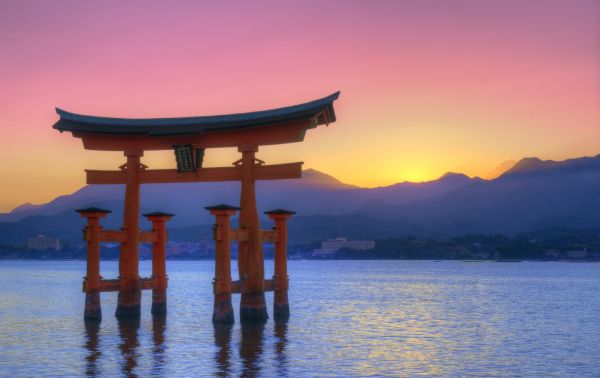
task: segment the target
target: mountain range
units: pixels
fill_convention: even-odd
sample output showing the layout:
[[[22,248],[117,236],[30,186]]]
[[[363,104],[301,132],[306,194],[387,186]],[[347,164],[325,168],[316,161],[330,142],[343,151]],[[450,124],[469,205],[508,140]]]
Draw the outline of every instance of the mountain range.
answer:
[[[409,236],[441,238],[472,233],[501,233],[509,235],[555,227],[588,229],[600,226],[600,155],[560,161],[544,161],[537,158],[527,158],[520,160],[498,177],[490,180],[469,177],[459,173],[448,173],[433,181],[417,183],[405,182],[379,188],[363,188],[343,183],[330,175],[311,169],[305,170],[301,179],[257,182],[257,204],[261,212],[278,207],[293,209],[298,213],[290,222],[290,242],[296,243],[320,240],[331,237],[344,236],[353,239]],[[0,214],[0,243],[17,243],[37,234],[43,234],[79,242],[84,221],[73,210],[81,207],[96,206],[110,209],[114,212],[102,221],[105,228],[120,227],[124,187],[120,185],[88,185],[72,194],[61,196],[43,205],[24,204],[5,214]],[[200,240],[210,236],[210,225],[213,219],[203,207],[219,203],[238,204],[240,187],[236,182],[208,183],[142,185],[141,212],[160,210],[177,214],[169,225],[171,240]],[[261,220],[267,228],[271,224],[265,217]],[[144,220],[141,227],[150,228]]]

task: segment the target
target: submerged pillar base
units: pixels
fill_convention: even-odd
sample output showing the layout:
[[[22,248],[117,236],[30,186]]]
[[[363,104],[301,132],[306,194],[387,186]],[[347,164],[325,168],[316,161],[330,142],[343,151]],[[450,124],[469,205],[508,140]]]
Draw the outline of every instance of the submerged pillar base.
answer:
[[[212,321],[213,323],[230,324],[234,323],[234,316],[231,298],[231,294],[217,294],[214,298],[214,303]]]
[[[115,316],[121,318],[127,318],[140,317],[141,315],[141,305],[139,304],[127,304],[119,303],[117,306],[116,313],[115,311]],[[121,296],[121,294],[119,294],[119,299]]]
[[[290,317],[290,313],[289,304],[285,303],[287,304],[274,304],[274,317],[276,321],[285,321],[289,319]]]
[[[240,318],[241,322],[252,322],[256,323],[265,322],[268,320],[268,316],[264,292],[256,292],[252,293],[241,293],[240,310]]]
[[[287,290],[285,291],[275,291],[274,300],[273,316],[276,321],[278,320],[283,321],[288,320],[290,316],[290,312],[288,300]]]
[[[125,318],[140,317],[141,313],[141,287],[138,279],[133,286],[124,290],[119,291],[117,308],[114,316],[121,318]]]
[[[153,289],[152,294],[152,302],[151,313],[157,315],[167,314],[167,304],[166,289]]]
[[[100,297],[100,291],[87,292],[86,295],[84,313],[84,320],[100,320],[102,317]]]

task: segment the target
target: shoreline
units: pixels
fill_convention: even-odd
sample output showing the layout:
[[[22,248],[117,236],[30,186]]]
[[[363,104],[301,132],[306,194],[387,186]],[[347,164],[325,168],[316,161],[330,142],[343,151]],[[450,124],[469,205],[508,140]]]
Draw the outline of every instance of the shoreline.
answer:
[[[507,260],[499,260],[487,259],[475,260],[453,259],[396,259],[384,258],[380,259],[372,258],[359,259],[343,258],[303,258],[301,259],[290,259],[287,261],[423,261],[440,262],[453,261],[467,263],[511,263],[534,262],[552,262],[575,263],[600,263],[600,260],[595,260],[591,259],[587,260],[575,260],[561,259],[557,260],[541,259]],[[85,263],[86,259],[74,258],[44,258],[0,257],[0,261],[81,261]],[[214,258],[167,258],[167,261],[215,261]],[[102,259],[99,261],[118,261],[118,259]],[[141,259],[138,261],[153,261],[150,257],[149,259]],[[273,261],[273,258],[265,258],[264,261]],[[237,259],[232,258],[231,261],[237,261]]]

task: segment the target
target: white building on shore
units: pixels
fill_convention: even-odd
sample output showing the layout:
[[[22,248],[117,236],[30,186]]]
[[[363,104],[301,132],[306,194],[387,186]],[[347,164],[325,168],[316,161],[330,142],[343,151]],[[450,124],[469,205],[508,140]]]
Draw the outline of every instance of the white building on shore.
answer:
[[[62,249],[60,239],[56,238],[50,238],[43,235],[39,235],[33,238],[29,238],[27,241],[27,250],[47,250],[51,249],[54,250],[58,250]]]
[[[584,259],[589,257],[589,254],[586,248],[582,250],[570,250],[566,251],[566,254],[567,258],[572,259]]]

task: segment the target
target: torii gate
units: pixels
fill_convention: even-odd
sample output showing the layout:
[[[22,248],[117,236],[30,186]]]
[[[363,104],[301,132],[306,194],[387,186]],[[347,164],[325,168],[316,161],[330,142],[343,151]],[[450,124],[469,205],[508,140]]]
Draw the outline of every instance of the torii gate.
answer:
[[[101,319],[100,291],[119,291],[116,317],[140,317],[141,290],[153,289],[152,313],[166,313],[166,297],[167,279],[165,265],[165,245],[167,237],[165,223],[174,215],[160,212],[144,214],[153,224],[153,231],[147,232],[139,230],[140,210],[140,184],[231,181],[241,181],[240,208],[221,204],[206,208],[216,217],[215,232],[216,243],[213,322],[234,322],[230,293],[241,293],[240,316],[241,321],[264,321],[268,318],[264,291],[275,291],[274,317],[286,319],[289,315],[287,296],[287,231],[285,222],[294,212],[281,209],[266,212],[276,223],[275,231],[261,231],[256,203],[255,180],[301,178],[302,162],[268,165],[255,157],[259,146],[298,142],[303,141],[306,130],[336,121],[333,103],[339,96],[338,91],[330,96],[303,104],[270,110],[226,115],[176,118],[133,119],[101,117],[75,114],[56,108],[60,118],[53,127],[62,132],[67,131],[77,138],[81,138],[85,149],[107,151],[123,151],[127,161],[116,171],[86,170],[87,184],[125,184],[125,201],[122,230],[103,230],[98,220],[111,211],[96,208],[78,209],[82,216],[89,219],[83,235],[88,244],[87,271],[83,286],[86,297],[84,317],[88,319]],[[99,245],[103,241],[120,242],[119,279],[107,280],[101,278],[99,270]],[[201,167],[205,148],[237,147],[242,157],[231,167]],[[145,150],[175,150],[177,169],[151,170],[139,161]],[[140,278],[138,248],[140,242],[152,243],[152,278]],[[263,242],[276,242],[275,280],[264,280]],[[231,282],[229,244],[232,239],[239,242],[238,264],[240,280]],[[239,230],[231,230],[228,218],[240,210]]]

